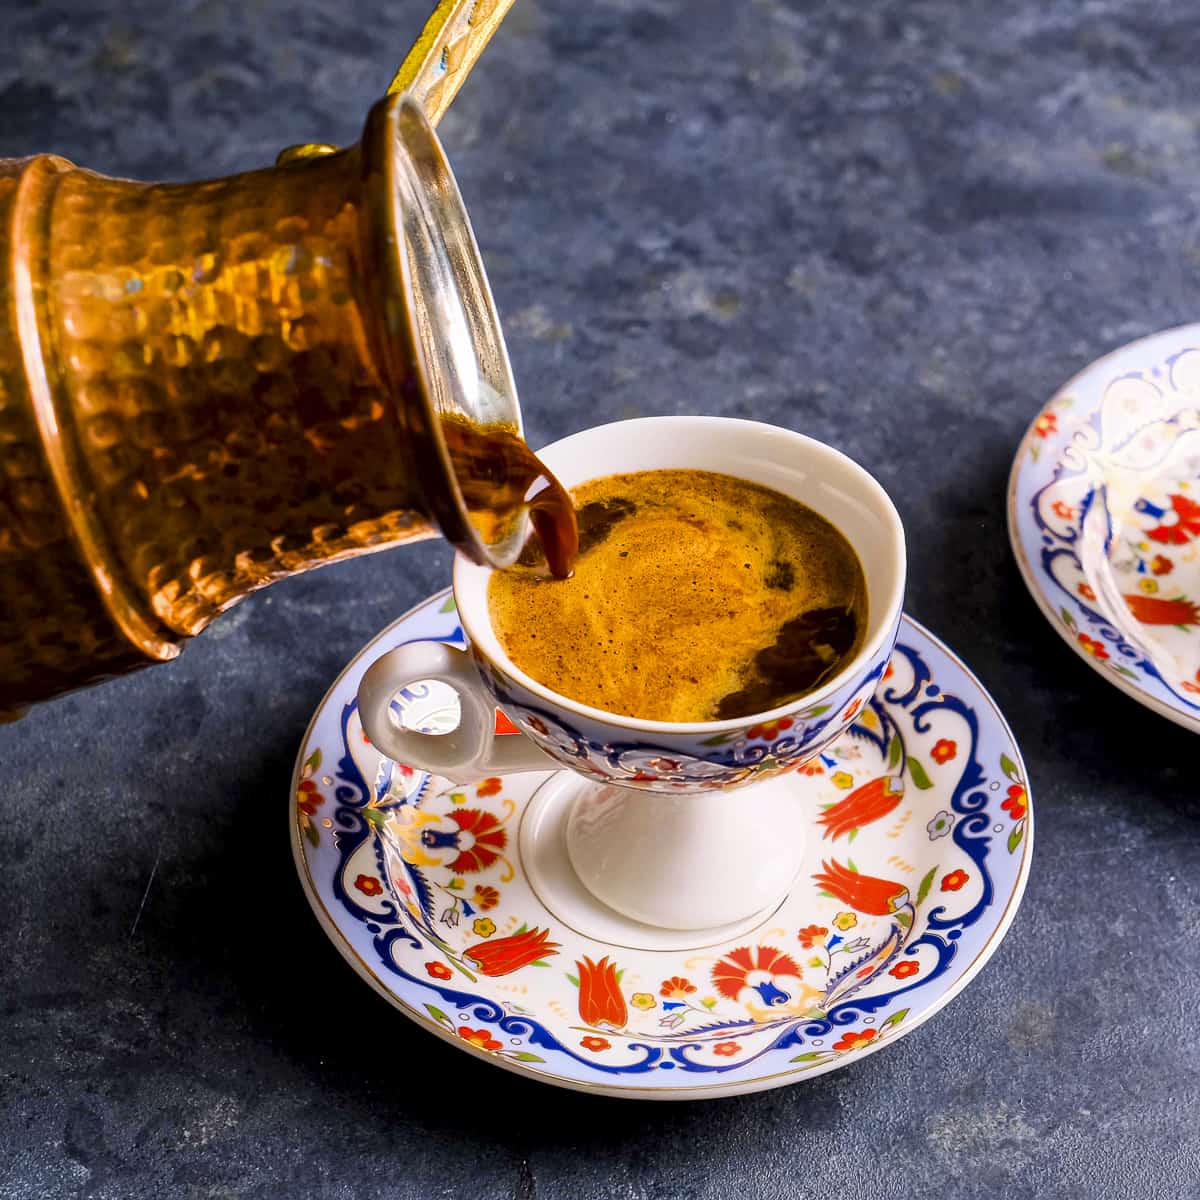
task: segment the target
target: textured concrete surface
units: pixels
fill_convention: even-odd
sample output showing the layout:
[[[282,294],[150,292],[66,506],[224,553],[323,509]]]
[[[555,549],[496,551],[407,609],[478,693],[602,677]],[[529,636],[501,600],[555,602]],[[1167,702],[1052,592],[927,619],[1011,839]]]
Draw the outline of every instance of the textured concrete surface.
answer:
[[[842,447],[878,474],[899,502],[911,539],[910,611],[966,656],[1008,714],[1025,751],[1038,805],[1038,842],[1027,900],[996,959],[947,1011],[890,1049],[848,1070],[785,1090],[718,1103],[647,1107],[547,1091],[460,1056],[408,1024],[361,984],[321,936],[293,876],[283,822],[291,760],[310,713],[340,666],[376,629],[447,580],[448,553],[434,544],[329,569],[270,589],[228,615],[175,664],[49,705],[0,735],[0,1199],[72,1197],[617,1198],[1194,1197],[1200,1187],[1200,1009],[1200,832],[1195,739],[1106,687],[1043,624],[1006,550],[1002,497],[1014,445],[1042,399],[1085,362],[1131,337],[1196,317],[1199,306],[1200,29],[1187,5],[1131,0],[884,0],[850,3],[521,0],[442,127],[488,261],[535,444],[605,419],[660,411],[743,414],[801,429]],[[309,0],[9,0],[0,13],[0,154],[52,149],[111,173],[194,178],[262,164],[294,140],[348,141],[425,15],[424,4]]]

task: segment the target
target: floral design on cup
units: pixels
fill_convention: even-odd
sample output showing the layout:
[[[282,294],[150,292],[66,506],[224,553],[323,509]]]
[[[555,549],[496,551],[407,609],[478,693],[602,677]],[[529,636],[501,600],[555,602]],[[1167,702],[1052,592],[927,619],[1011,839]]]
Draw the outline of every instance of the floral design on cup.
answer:
[[[747,719],[744,729],[715,735],[665,734],[632,743],[620,728],[581,718],[569,725],[561,711],[554,712],[486,660],[477,660],[478,670],[508,718],[557,762],[585,775],[654,791],[685,791],[739,786],[808,762],[839,738],[874,691],[886,666],[892,642],[890,638],[875,659],[838,692],[817,705],[799,700],[793,715],[766,723]]]

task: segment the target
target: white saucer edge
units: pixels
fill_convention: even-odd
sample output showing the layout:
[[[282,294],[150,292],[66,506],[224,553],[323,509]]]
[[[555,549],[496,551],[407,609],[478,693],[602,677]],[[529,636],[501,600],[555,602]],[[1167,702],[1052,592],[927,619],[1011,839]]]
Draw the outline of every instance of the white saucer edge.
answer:
[[[1050,625],[1078,658],[1084,661],[1107,682],[1144,707],[1190,731],[1200,733],[1200,717],[1183,712],[1153,695],[1121,675],[1106,671],[1094,657],[1082,651],[1038,585],[1019,535],[1017,511],[1017,491],[1025,450],[1041,413],[1054,398],[1068,392],[1086,375],[1131,349],[1161,339],[1166,342],[1192,329],[1200,339],[1200,323],[1192,322],[1160,330],[1122,345],[1088,363],[1057,389],[1033,416],[1018,443],[1009,474],[1006,502],[1006,520],[1010,545],[1020,573],[1030,595]]]
[[[300,741],[289,792],[287,815],[293,856],[303,891],[318,922],[344,959],[383,999],[423,1030],[489,1064],[532,1081],[582,1093],[629,1100],[680,1101],[734,1097],[798,1083],[850,1065],[835,1059],[817,1066],[724,1085],[700,1085],[685,1088],[655,1089],[608,1087],[528,1069],[465,1042],[404,1006],[347,942],[319,898],[305,859],[298,823],[290,817],[301,775],[302,757],[320,713],[346,674],[378,641],[429,604],[452,594],[449,587],[425,597],[377,633],[348,660],[319,701]],[[976,681],[985,700],[1007,735],[1023,780],[1027,781],[1029,804],[1021,861],[1012,893],[991,936],[959,979],[925,1011],[906,1022],[887,1040],[860,1048],[852,1060],[856,1063],[907,1036],[952,1002],[983,970],[1006,936],[1022,901],[1030,872],[1035,828],[1032,784],[1019,746],[1005,717],[978,677],[956,653],[918,621],[904,613],[901,622],[917,629]]]

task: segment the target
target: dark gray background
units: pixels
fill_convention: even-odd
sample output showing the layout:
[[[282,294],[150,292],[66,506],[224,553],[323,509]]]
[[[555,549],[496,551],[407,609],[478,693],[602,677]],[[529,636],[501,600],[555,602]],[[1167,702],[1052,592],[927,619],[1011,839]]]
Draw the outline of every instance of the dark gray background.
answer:
[[[309,716],[338,669],[379,627],[448,580],[449,553],[433,543],[328,569],[254,596],[190,646],[180,662],[48,705],[0,733],[0,1198],[68,1197],[588,1198],[1191,1197],[1198,1191],[1200,868],[1195,739],[1105,686],[1049,629],[1024,591],[1006,545],[1003,492],[1013,450],[1033,412],[1077,368],[1123,341],[1195,317],[1200,296],[1200,27],[1189,4],[1099,0],[843,0],[831,3],[520,0],[441,128],[488,261],[534,445],[599,421],[645,413],[730,413],[788,425],[840,446],[879,476],[899,504],[911,541],[910,610],[966,657],[1011,719],[1031,771],[1039,818],[1032,881],[1010,936],[978,980],[940,1016],[893,1047],[849,1069],[786,1090],[720,1102],[650,1107],[549,1091],[475,1062],[412,1027],[355,977],[320,933],[295,881],[283,824],[292,759]],[[7,0],[0,15],[0,154],[53,150],[110,174],[195,178],[263,165],[287,142],[350,140],[426,15],[424,3],[338,0]]]

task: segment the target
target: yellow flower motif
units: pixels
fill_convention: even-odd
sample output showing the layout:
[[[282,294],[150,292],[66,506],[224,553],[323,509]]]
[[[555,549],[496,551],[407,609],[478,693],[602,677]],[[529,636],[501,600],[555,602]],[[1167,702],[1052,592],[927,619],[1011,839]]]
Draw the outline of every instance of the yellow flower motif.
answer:
[[[706,996],[701,1002],[705,1008],[714,1008],[717,1002],[716,998],[712,996]]]
[[[858,723],[868,728],[874,729],[878,727],[878,719],[873,710],[866,708],[859,714]]]
[[[473,924],[474,933],[478,936],[485,938],[489,937],[496,932],[496,926],[493,920],[484,916],[475,920]]]
[[[634,1007],[643,1010],[648,1010],[654,1008],[657,1002],[654,996],[649,993],[636,993],[631,996],[631,1002]]]
[[[452,889],[462,889],[465,885],[464,880],[460,877],[452,878],[448,886]]]
[[[824,966],[824,961],[820,956],[815,956],[808,960],[807,965],[814,968]]]
[[[846,931],[857,925],[857,916],[853,913],[848,911],[844,911],[837,914],[833,919],[833,923],[835,927],[842,931]]]
[[[1139,583],[1140,590],[1148,594],[1152,594],[1158,592],[1158,584],[1156,580],[1149,578],[1143,578]]]
[[[386,815],[388,828],[400,843],[403,860],[414,865],[437,867],[440,862],[426,853],[422,844],[422,829],[426,825],[439,820],[438,814],[425,812],[411,805],[403,805]],[[366,813],[375,813],[376,817],[382,816],[379,811],[368,808]]]
[[[843,771],[838,771],[830,777],[833,784],[840,789],[845,790],[850,788],[853,783],[853,777],[849,772]]]

